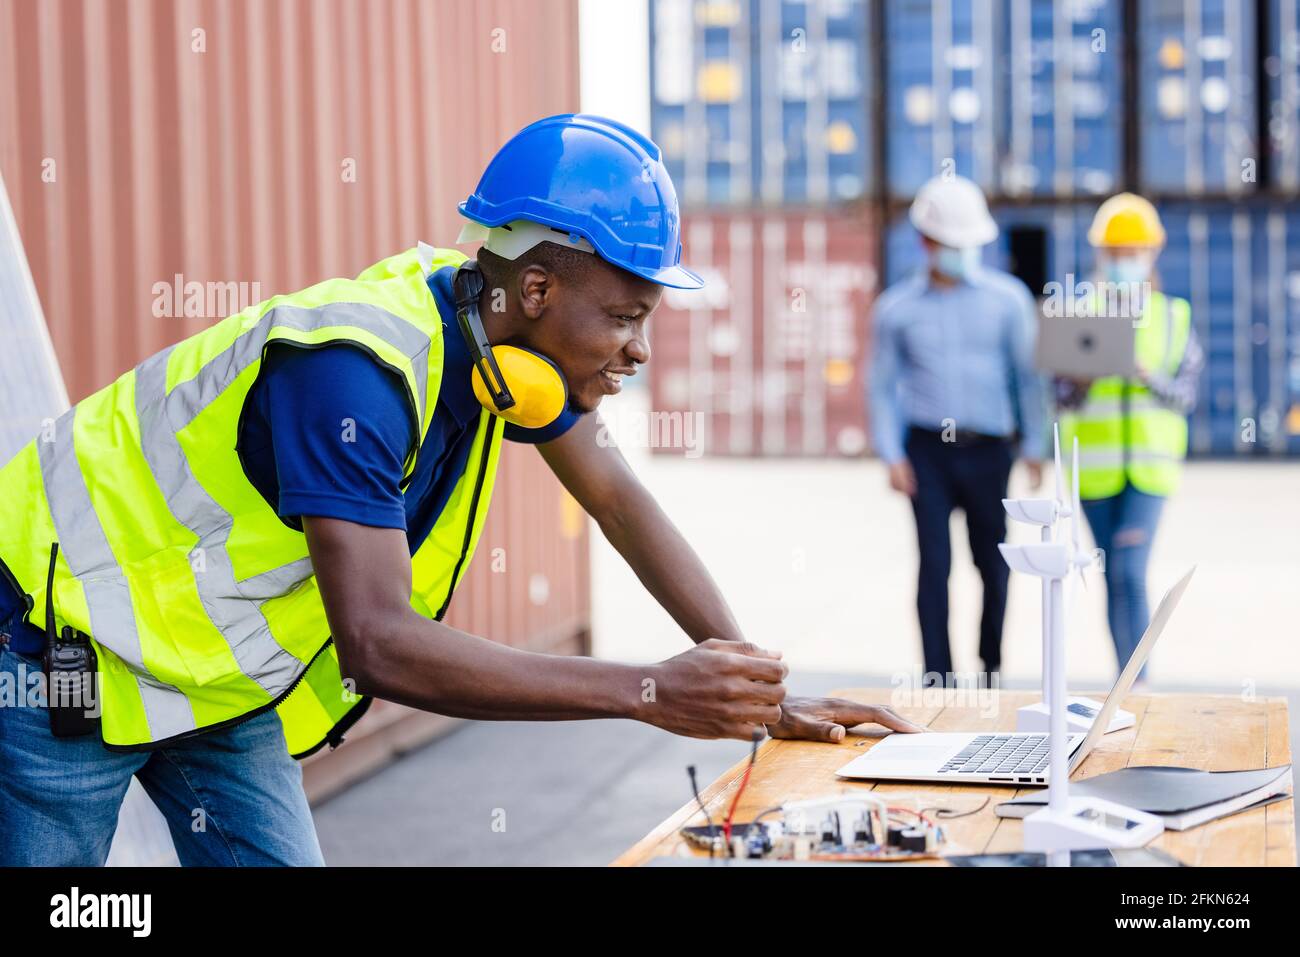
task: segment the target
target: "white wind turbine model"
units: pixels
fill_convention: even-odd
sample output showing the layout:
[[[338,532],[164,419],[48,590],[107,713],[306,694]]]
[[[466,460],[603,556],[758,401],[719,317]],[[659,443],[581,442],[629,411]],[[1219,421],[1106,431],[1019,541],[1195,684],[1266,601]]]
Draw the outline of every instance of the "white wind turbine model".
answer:
[[[1004,507],[1011,520],[1040,527],[1040,542],[1049,545],[1053,540],[1057,519],[1074,517],[1076,506],[1065,498],[1058,426],[1054,426],[1054,458],[1055,498],[1002,499]],[[1050,729],[1051,676],[1050,635],[1051,598],[1049,579],[1042,580],[1042,701],[1018,708],[1016,731],[1045,732]],[[1066,711],[1068,731],[1085,733],[1089,731],[1094,718],[1102,709],[1103,703],[1087,697],[1069,697]],[[1136,724],[1133,713],[1117,708],[1105,732],[1117,731]]]
[[[1011,570],[1044,578],[1048,612],[1044,615],[1050,638],[1045,647],[1044,666],[1050,677],[1050,688],[1044,687],[1049,701],[1055,704],[1050,709],[1049,801],[1046,807],[1024,818],[1025,850],[1046,852],[1049,866],[1069,866],[1071,850],[1141,847],[1163,832],[1163,823],[1152,815],[1103,799],[1069,795],[1069,734],[1066,721],[1067,709],[1059,704],[1066,701],[1065,617],[1065,581],[1072,576],[1079,576],[1097,560],[1096,551],[1084,551],[1079,544],[1080,503],[1079,492],[1078,442],[1076,437],[1073,450],[1072,499],[1066,514],[1071,519],[1069,540],[998,546]]]

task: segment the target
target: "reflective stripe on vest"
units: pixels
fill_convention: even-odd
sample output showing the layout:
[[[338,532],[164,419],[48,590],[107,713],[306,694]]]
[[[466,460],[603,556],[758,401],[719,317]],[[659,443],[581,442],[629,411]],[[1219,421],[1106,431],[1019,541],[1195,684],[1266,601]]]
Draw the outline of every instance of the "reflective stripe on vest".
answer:
[[[1087,500],[1117,495],[1127,482],[1146,494],[1169,495],[1177,488],[1187,448],[1187,423],[1184,415],[1163,405],[1142,383],[1120,377],[1106,377],[1094,381],[1082,406],[1061,416],[1062,453],[1068,457],[1075,436],[1080,444],[1080,495]],[[1153,293],[1135,334],[1135,353],[1142,366],[1172,377],[1181,364],[1190,332],[1190,305],[1184,300]]]
[[[333,280],[253,306],[147,359],[112,384],[77,404],[0,470],[0,496],[26,505],[0,513],[0,555],[34,601],[33,624],[44,618],[45,569],[52,540],[61,543],[54,584],[56,624],[68,624],[92,636],[101,668],[102,734],[106,747],[150,746],[277,707],[292,754],[315,749],[361,702],[343,686],[303,534],[285,525],[246,478],[237,449],[245,399],[257,378],[266,346],[275,341],[310,347],[349,342],[398,374],[406,385],[411,416],[421,439],[427,431],[441,384],[443,324],[414,250],[377,263],[355,280]],[[484,410],[466,468],[441,515],[413,558],[413,606],[426,615],[442,611],[472,554],[490,501],[502,432],[495,417]],[[455,265],[466,258],[454,250],[433,250],[432,267]],[[407,476],[414,468],[417,443],[404,466]]]

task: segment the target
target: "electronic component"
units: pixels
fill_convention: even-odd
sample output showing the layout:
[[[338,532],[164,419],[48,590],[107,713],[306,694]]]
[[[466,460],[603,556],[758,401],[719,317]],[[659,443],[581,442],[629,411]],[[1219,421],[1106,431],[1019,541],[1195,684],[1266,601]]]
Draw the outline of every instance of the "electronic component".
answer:
[[[691,845],[725,857],[755,859],[817,861],[902,861],[936,857],[947,841],[943,828],[923,810],[907,807],[916,800],[900,795],[890,795],[889,803],[870,793],[848,792],[838,795],[789,803],[765,810],[751,821],[683,827],[680,833]],[[877,834],[884,837],[883,844],[877,840]]]

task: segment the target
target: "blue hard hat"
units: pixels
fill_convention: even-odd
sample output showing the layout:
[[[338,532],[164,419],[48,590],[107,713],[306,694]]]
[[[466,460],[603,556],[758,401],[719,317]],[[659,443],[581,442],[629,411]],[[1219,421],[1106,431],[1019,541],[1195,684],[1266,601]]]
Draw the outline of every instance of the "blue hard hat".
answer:
[[[655,283],[676,288],[702,288],[700,276],[681,266],[680,215],[676,193],[658,148],[651,140],[619,122],[589,114],[562,114],[541,119],[525,127],[502,146],[486,168],[474,193],[458,207],[463,216],[489,228],[520,220],[532,221],[586,239],[601,257],[612,264]]]

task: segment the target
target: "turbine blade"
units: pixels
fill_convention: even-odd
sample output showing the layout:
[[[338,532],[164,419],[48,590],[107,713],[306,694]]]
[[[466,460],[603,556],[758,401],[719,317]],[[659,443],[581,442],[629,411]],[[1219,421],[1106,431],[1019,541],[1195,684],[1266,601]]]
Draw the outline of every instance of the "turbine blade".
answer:
[[[1054,423],[1053,429],[1054,435],[1054,473],[1056,493],[1056,499],[1059,508],[1065,505],[1062,471],[1062,464],[1060,446],[1059,423]]]
[[[1073,462],[1072,479],[1073,493],[1071,523],[1072,544],[1076,553],[1079,549],[1079,525],[1081,508],[1079,470],[1079,443],[1076,435],[1073,446]]]

